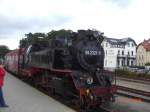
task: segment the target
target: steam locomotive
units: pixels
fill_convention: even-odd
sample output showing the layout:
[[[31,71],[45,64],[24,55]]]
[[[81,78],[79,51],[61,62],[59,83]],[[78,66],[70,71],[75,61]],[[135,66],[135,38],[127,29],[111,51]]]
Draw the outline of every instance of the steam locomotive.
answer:
[[[57,36],[53,38],[48,42],[41,42],[32,44],[25,48],[21,48],[17,50],[13,51],[9,53],[5,56],[5,68],[21,77],[27,78],[27,79],[32,81],[36,86],[40,86],[46,88],[47,90],[55,95],[60,95],[65,98],[69,101],[74,102],[80,105],[81,109],[86,109],[92,107],[90,106],[95,106],[100,105],[104,103],[114,101],[114,95],[117,90],[116,85],[112,84],[113,79],[113,75],[103,70],[104,56],[104,52],[103,48],[101,44],[104,38],[103,34],[99,33],[98,31],[88,30],[78,30],[78,32],[72,32],[64,36]]]

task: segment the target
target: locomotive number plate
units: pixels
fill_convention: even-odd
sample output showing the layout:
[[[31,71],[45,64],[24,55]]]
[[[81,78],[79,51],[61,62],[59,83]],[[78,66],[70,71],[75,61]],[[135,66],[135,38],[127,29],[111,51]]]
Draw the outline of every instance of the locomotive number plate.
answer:
[[[85,55],[101,55],[101,52],[99,51],[90,51],[86,50],[85,53]]]

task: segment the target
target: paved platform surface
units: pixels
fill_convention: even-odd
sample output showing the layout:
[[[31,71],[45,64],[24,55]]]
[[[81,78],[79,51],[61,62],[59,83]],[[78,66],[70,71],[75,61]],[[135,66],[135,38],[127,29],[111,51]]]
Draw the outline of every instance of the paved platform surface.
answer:
[[[123,86],[127,87],[141,90],[145,91],[150,92],[150,85],[148,84],[144,84],[136,82],[127,81],[123,80],[119,80],[119,78],[116,82],[117,85]]]
[[[74,112],[74,110],[73,110],[68,107],[67,107],[59,102],[58,102],[50,97],[35,89],[24,83],[18,79],[8,73],[7,74],[5,78],[5,81],[3,89],[4,94],[5,98],[6,101],[9,106],[9,108],[0,108],[0,112]]]

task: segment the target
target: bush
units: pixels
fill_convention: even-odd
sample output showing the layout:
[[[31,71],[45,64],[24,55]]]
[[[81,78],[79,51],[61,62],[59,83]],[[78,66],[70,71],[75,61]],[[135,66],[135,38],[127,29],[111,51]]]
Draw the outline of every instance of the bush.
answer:
[[[131,78],[150,78],[150,74],[149,76],[146,72],[144,73],[140,73],[136,72],[138,73],[130,71],[127,69],[117,69],[116,71],[116,75],[119,76]]]
[[[145,66],[150,66],[150,63],[146,63]]]

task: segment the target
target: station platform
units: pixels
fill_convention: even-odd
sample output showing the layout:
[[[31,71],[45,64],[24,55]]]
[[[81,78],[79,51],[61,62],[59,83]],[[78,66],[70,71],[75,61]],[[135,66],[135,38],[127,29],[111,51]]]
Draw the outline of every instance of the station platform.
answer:
[[[25,83],[13,76],[8,73],[7,72],[7,76],[6,74],[3,90],[4,96],[6,103],[10,106],[7,108],[0,108],[0,112],[75,112],[75,111],[64,105],[50,97],[39,91]]]

